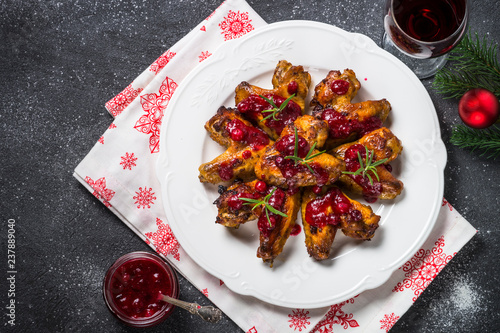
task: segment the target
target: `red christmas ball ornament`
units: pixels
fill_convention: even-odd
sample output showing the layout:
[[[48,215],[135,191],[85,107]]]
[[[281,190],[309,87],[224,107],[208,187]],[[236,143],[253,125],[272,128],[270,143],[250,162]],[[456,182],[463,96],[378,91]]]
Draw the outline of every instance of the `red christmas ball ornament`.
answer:
[[[458,108],[460,117],[464,123],[470,127],[480,129],[489,127],[496,122],[499,116],[499,110],[500,108],[498,99],[493,93],[485,89],[480,88],[476,88],[465,93],[460,100]]]

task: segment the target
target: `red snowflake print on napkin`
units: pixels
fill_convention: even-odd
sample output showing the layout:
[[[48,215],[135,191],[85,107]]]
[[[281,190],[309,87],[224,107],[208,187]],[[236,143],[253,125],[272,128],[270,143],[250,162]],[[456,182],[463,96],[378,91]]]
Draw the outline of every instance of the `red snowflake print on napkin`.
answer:
[[[202,291],[203,294],[208,298],[209,295],[208,288],[204,288]]]
[[[453,211],[453,206],[444,198],[443,197],[442,206],[443,206],[447,205],[450,211]]]
[[[131,83],[121,92],[112,99],[105,104],[105,106],[111,114],[115,117],[122,113],[122,112],[140,93],[143,89],[142,88],[134,89]]]
[[[249,17],[248,12],[244,12],[240,13],[240,10],[236,12],[229,10],[227,17],[224,17],[223,21],[218,24],[220,28],[225,41],[238,38],[255,29],[251,23],[253,21]]]
[[[206,59],[210,56],[212,55],[209,51],[205,51],[201,53],[202,54],[198,56],[199,60],[199,62],[201,62]]]
[[[135,192],[136,194],[137,195],[132,198],[135,200],[134,204],[137,204],[137,208],[139,209],[142,207],[144,210],[147,206],[147,208],[151,208],[151,206],[157,198],[154,196],[155,192],[152,192],[152,188],[147,189],[147,187],[144,188],[140,187],[139,192]]]
[[[254,325],[253,327],[249,329],[246,333],[258,333],[257,329],[256,329]]]
[[[141,116],[139,120],[136,123],[134,127],[139,132],[150,135],[149,144],[150,152],[155,153],[159,152],[159,139],[161,122],[165,110],[178,84],[171,79],[167,77],[162,83],[159,90],[159,94],[152,93],[141,96],[141,105],[146,114]]]
[[[332,305],[330,309],[323,319],[316,325],[312,331],[314,333],[333,333],[333,325],[341,325],[345,329],[352,327],[359,327],[358,322],[353,318],[353,314],[349,314],[345,313],[342,309],[343,306],[349,303],[354,303],[354,298],[350,299],[336,305]]]
[[[381,329],[386,331],[387,332],[391,329],[400,317],[395,315],[396,314],[392,313],[390,314],[385,314],[383,319],[381,320],[380,321],[381,325]]]
[[[109,202],[113,197],[115,193],[113,190],[106,188],[106,181],[105,177],[100,178],[95,181],[90,178],[91,177],[85,176],[85,180],[94,190],[93,194],[97,199],[101,200],[106,207],[112,207],[110,203]]]
[[[443,248],[445,244],[444,236],[441,236],[437,241],[431,250],[420,249],[413,257],[400,268],[405,272],[405,278],[394,287],[393,292],[403,291],[406,289],[413,289],[415,297],[412,298],[413,303],[431,282],[453,257],[443,252]]]
[[[169,225],[164,223],[161,219],[157,218],[156,220],[157,230],[156,232],[148,232],[144,235],[149,238],[155,247],[156,251],[166,256],[171,254],[177,261],[181,261],[180,260],[179,248],[180,246],[173,233]]]
[[[308,316],[309,312],[303,309],[299,309],[295,310],[292,310],[292,314],[288,314],[288,317],[292,319],[288,320],[289,324],[290,323],[289,327],[294,329],[294,331],[298,330],[300,332],[304,329],[309,325],[310,325],[310,320],[309,322],[310,317]]]
[[[149,70],[155,73],[155,75],[168,64],[171,59],[177,54],[168,50],[158,58],[149,68]]]
[[[126,154],[123,156],[121,156],[121,160],[120,165],[121,165],[123,166],[123,170],[127,169],[132,170],[132,167],[136,166],[136,162],[138,158],[137,159],[134,155],[134,153],[129,154],[127,151]]]

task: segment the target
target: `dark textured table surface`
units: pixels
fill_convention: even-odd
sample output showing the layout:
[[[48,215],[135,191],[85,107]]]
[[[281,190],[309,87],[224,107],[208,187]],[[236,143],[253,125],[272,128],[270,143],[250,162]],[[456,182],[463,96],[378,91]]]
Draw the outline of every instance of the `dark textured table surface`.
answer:
[[[117,321],[106,308],[101,295],[101,281],[109,265],[122,254],[136,250],[149,250],[149,247],[72,177],[72,172],[112,121],[103,104],[129,84],[140,72],[217,7],[221,0],[197,1],[82,0],[56,1],[1,0],[0,5],[0,77],[1,169],[0,287],[0,332],[10,331],[7,314],[7,240],[9,221],[15,221],[16,251],[16,332],[107,332],[134,331]],[[458,100],[446,100],[430,89],[431,79],[424,82],[435,105],[448,152],[448,162],[445,172],[445,197],[478,231],[477,235],[462,249],[390,332],[497,332],[500,327],[499,277],[500,201],[500,163],[451,145],[449,139],[453,125],[460,123],[457,111]],[[249,0],[249,4],[268,22],[295,19],[314,20],[332,24],[348,31],[363,33],[378,42],[382,34],[382,1],[361,0],[357,1]],[[165,323],[147,332],[242,332],[230,319],[225,318],[217,325],[205,324],[185,311],[177,310]],[[500,35],[500,1],[472,1],[470,28],[498,43]],[[184,299],[207,303],[203,295],[187,281],[181,278],[181,294]],[[321,51],[321,45],[315,45],[315,51]],[[465,299],[456,298],[465,293]]]

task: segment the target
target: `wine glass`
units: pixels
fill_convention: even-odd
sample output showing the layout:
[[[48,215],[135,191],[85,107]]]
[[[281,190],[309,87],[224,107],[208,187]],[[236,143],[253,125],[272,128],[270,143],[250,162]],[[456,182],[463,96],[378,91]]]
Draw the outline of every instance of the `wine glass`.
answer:
[[[386,0],[384,23],[385,31],[382,42],[382,48],[391,53],[401,60],[421,79],[432,77],[437,71],[445,65],[448,57],[447,53],[455,47],[463,36],[467,26],[469,5],[467,0]]]

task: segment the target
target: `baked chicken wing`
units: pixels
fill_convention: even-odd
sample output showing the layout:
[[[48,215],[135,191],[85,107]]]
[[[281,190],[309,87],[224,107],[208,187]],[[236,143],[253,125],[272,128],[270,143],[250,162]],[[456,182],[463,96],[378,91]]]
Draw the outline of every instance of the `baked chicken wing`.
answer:
[[[205,128],[213,140],[226,147],[226,151],[211,161],[203,164],[199,168],[199,178],[201,182],[206,182],[215,184],[223,182],[232,181],[237,178],[247,181],[255,179],[254,166],[264,151],[266,146],[273,143],[263,131],[255,127],[249,122],[243,118],[239,112],[235,109],[220,107],[215,115],[205,124]]]
[[[260,245],[257,251],[257,256],[272,267],[274,259],[283,251],[284,246],[290,235],[295,225],[298,212],[300,208],[300,191],[291,194],[281,188],[271,187],[269,189],[271,195],[268,202],[276,209],[287,216],[278,215],[268,211],[264,208],[259,217],[258,226],[260,233],[259,239]]]
[[[337,229],[341,229],[345,235],[356,239],[368,240],[373,238],[375,231],[378,227],[380,216],[374,214],[371,208],[356,201],[351,199],[346,195],[337,187],[325,187],[321,189],[321,193],[317,193],[311,188],[306,189],[303,195],[301,208],[306,247],[310,256],[318,260],[323,260],[329,257],[333,242],[336,235]]]
[[[310,74],[304,70],[303,66],[294,66],[288,62],[282,59],[277,65],[272,80],[273,89],[267,89],[261,88],[244,81],[237,86],[235,90],[235,100],[238,110],[249,120],[255,125],[262,129],[274,140],[278,138],[284,128],[304,113],[305,107],[305,100],[308,93],[311,80]]]
[[[376,174],[368,169],[365,176],[345,173],[340,176],[339,181],[340,186],[354,193],[362,194],[367,202],[373,202],[379,199],[393,199],[400,195],[403,189],[403,183],[394,177],[390,171],[392,168],[388,164],[399,156],[403,148],[399,139],[388,129],[384,127],[367,134],[357,141],[342,145],[332,150],[332,154],[346,163],[346,168],[347,172],[354,172],[360,168],[359,157],[360,155],[365,167],[370,160],[372,164],[380,160],[386,159],[385,163],[375,166]]]
[[[236,182],[227,188],[222,187],[220,195],[214,202],[218,210],[218,214],[216,218],[216,223],[232,228],[237,228],[242,224],[258,218],[263,210],[260,206],[252,210],[253,206],[246,204],[242,198],[248,198],[257,200],[263,198],[264,194],[256,190],[257,180],[245,183],[241,182]]]

